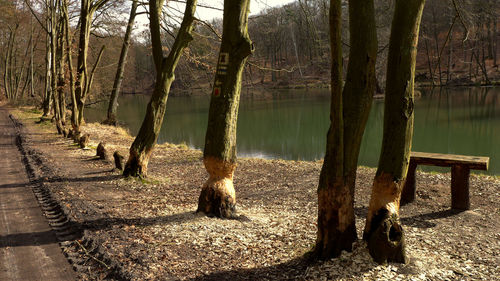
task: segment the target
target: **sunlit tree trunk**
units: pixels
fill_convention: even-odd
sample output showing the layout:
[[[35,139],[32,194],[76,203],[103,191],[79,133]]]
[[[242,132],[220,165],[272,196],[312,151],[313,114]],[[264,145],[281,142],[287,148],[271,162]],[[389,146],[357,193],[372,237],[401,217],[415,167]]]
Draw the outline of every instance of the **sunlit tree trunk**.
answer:
[[[55,0],[49,0],[50,6],[50,20],[49,18],[50,26],[49,32],[50,40],[50,56],[51,64],[50,62],[51,84],[51,88],[53,104],[54,115],[58,132],[62,134],[61,112],[61,108],[59,96],[58,85],[58,73],[57,66],[58,68],[57,55],[58,50],[57,43],[58,38],[57,21],[57,6]]]
[[[75,117],[76,123],[74,129],[76,131],[80,131],[79,127],[84,121],[84,110],[85,102],[90,91],[91,81],[91,76],[88,72],[87,57],[88,59],[88,49],[90,37],[90,31],[94,14],[97,10],[106,4],[110,0],[81,0],[80,19],[80,28],[79,39],[78,56],[76,77],[75,86],[75,94],[77,110],[76,112],[77,116]]]
[[[186,8],[181,26],[168,57],[164,57],[162,49],[160,29],[160,21],[164,0],[152,0],[149,2],[150,14],[150,28],[152,44],[153,58],[156,69],[156,78],[154,91],[148,104],[146,114],[138,134],[129,150],[130,152],[123,174],[126,176],[132,176],[141,177],[147,175],[147,166],[152,152],[160,131],[164,117],[167,100],[171,85],[175,78],[174,72],[183,51],[193,39],[191,33],[193,28],[194,14],[196,7],[196,0],[188,0],[186,4]]]
[[[62,2],[61,11],[63,15],[63,22],[65,31],[66,51],[66,57],[68,65],[69,77],[69,91],[72,103],[71,110],[72,114],[71,115],[71,124],[73,129],[77,128],[77,124],[78,120],[77,121],[78,113],[77,102],[75,92],[75,78],[73,66],[72,55],[72,43],[71,32],[69,23],[68,6],[68,0],[63,0]]]
[[[377,172],[374,180],[367,218],[363,238],[367,240],[370,253],[376,262],[382,263],[389,262],[406,262],[404,233],[399,218],[400,197],[404,184],[409,163],[413,128],[413,117],[414,101],[413,97],[415,64],[417,49],[419,27],[425,0],[397,0],[392,24],[387,69],[387,75],[384,120],[384,129],[382,147]]]
[[[318,191],[318,234],[316,242],[315,252],[318,257],[324,259],[338,256],[342,250],[352,250],[352,244],[357,238],[354,213],[354,192],[358,157],[361,142],[376,87],[375,69],[377,49],[377,42],[373,1],[353,0],[349,1],[350,50],[347,74],[344,88],[342,93],[342,62],[341,39],[341,0],[335,0],[330,3],[330,34],[332,58],[332,95],[330,117],[331,124],[328,132],[326,153],[320,176]]]
[[[48,33],[46,34],[45,55],[45,73],[44,88],[42,108],[43,108],[43,115],[41,116],[48,116],[50,113],[51,104],[52,100],[52,92],[50,89],[50,47],[50,34]],[[47,17],[45,24],[46,24],[46,28],[48,31],[49,27],[49,21]],[[47,8],[46,12],[48,13],[49,12],[48,7]]]
[[[133,0],[128,23],[124,37],[116,74],[107,113],[107,119],[102,123],[106,124],[115,125],[117,124],[117,118],[118,96],[120,91],[124,73],[128,51],[130,44],[130,40],[133,27],[135,21],[136,13],[138,5],[138,0]]]
[[[250,0],[224,0],[223,33],[216,73],[210,104],[207,130],[206,134],[204,152],[204,165],[210,176],[203,186],[199,198],[198,211],[217,216],[228,218],[234,216],[236,199],[233,183],[233,176],[236,165],[236,129],[241,87],[242,72],[248,56],[253,52],[254,48],[248,34],[248,17]]]
[[[57,41],[57,49],[56,53],[57,67],[57,83],[58,101],[60,109],[60,116],[61,125],[64,126],[66,122],[66,103],[65,88],[66,84],[65,73],[66,69],[65,68],[66,44],[65,37],[66,30],[64,22],[64,18],[62,10],[64,8],[60,4],[58,8],[60,12],[57,18],[57,33],[56,37]]]

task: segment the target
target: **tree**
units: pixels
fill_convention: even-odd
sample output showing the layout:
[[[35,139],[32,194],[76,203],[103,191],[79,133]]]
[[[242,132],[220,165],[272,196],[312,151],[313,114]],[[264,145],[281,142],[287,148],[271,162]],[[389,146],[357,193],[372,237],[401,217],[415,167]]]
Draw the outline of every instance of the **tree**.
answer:
[[[248,17],[250,0],[224,0],[223,32],[214,84],[210,104],[204,151],[204,165],[210,176],[203,186],[199,197],[198,210],[202,212],[220,217],[228,218],[234,216],[236,200],[233,182],[233,177],[236,166],[236,129],[241,87],[242,72],[248,56],[253,53],[254,47],[248,35]]]
[[[123,78],[127,55],[130,44],[130,37],[133,27],[135,20],[138,4],[138,0],[132,0],[132,4],[128,23],[124,37],[121,51],[116,74],[111,95],[107,113],[107,119],[103,123],[117,126],[116,125],[117,123],[116,113],[117,115],[118,99],[118,95],[120,91]]]
[[[68,4],[69,6],[68,0],[62,0],[61,7],[62,19],[64,27],[64,37],[66,49],[66,56],[68,68],[69,76],[69,90],[71,101],[71,113],[72,111],[71,118],[71,123],[74,128],[78,122],[77,117],[77,103],[75,91],[75,75],[73,67],[72,53],[72,39],[70,26],[69,22],[70,22],[68,11]]]
[[[79,129],[84,120],[83,112],[86,99],[91,87],[93,74],[89,73],[88,72],[87,62],[89,41],[90,41],[90,32],[94,14],[97,10],[103,7],[109,0],[82,0],[81,3],[80,16],[79,20],[80,26],[78,56],[76,77],[75,86],[75,94],[77,110],[74,114],[78,115],[71,119],[76,121],[76,123],[72,124],[74,131],[79,132]],[[101,51],[96,62],[92,73],[94,73],[97,65],[102,54],[103,48]]]
[[[324,259],[338,256],[342,250],[352,250],[352,244],[357,238],[354,213],[354,192],[359,151],[363,134],[368,117],[376,84],[375,69],[377,50],[377,42],[373,1],[353,0],[349,1],[350,53],[346,81],[342,92],[341,10],[341,0],[331,0],[330,5],[330,40],[332,57],[331,88],[332,93],[330,117],[331,123],[327,137],[327,147],[318,187],[318,233],[314,253],[320,258]]]
[[[399,218],[400,195],[403,188],[409,163],[413,128],[413,114],[414,102],[413,91],[419,27],[425,0],[397,0],[391,30],[388,61],[384,118],[384,127],[382,147],[377,172],[374,180],[371,197],[363,238],[367,241],[370,253],[376,262],[382,263],[389,262],[406,262],[404,234]]]
[[[157,140],[165,114],[167,100],[171,85],[175,78],[174,72],[183,51],[193,39],[192,35],[194,16],[197,0],[187,0],[186,7],[183,20],[174,43],[168,56],[164,58],[160,30],[160,21],[164,0],[149,0],[150,16],[150,28],[153,57],[156,69],[156,80],[153,94],[147,107],[147,111],[139,132],[130,148],[130,153],[123,172],[124,176],[129,176],[142,177],[147,175],[147,166],[155,144]]]

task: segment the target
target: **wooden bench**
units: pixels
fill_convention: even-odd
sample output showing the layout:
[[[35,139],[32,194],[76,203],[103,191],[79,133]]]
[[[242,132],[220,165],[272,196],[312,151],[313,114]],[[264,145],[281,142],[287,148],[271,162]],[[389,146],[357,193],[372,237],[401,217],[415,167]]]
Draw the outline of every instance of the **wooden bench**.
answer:
[[[415,152],[411,152],[410,161],[405,185],[401,195],[401,204],[406,204],[415,200],[416,186],[415,174],[417,165],[427,165],[447,167],[451,167],[451,193],[452,209],[468,210],[470,208],[469,191],[469,177],[471,169],[482,170],[488,170],[489,157],[482,157],[446,154]]]

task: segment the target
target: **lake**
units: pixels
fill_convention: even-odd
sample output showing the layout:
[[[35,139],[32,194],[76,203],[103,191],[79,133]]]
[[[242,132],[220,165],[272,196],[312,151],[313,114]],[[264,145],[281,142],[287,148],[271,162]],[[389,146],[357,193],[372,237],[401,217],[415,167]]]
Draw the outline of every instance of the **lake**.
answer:
[[[245,157],[273,158],[296,160],[317,160],[323,158],[326,144],[326,134],[329,124],[329,90],[277,90],[265,99],[253,97],[247,93],[241,98],[238,123],[238,156]],[[416,151],[485,156],[490,156],[490,165],[488,174],[500,174],[500,88],[476,88],[462,88],[423,90],[420,98],[415,100],[415,120],[412,150]],[[209,97],[168,97],[167,111],[158,142],[184,143],[193,148],[203,149],[208,113]],[[379,157],[383,126],[383,100],[374,100],[363,139],[359,160],[360,165],[376,167]],[[137,133],[142,122],[149,96],[137,95],[126,95],[119,98],[118,118],[133,135]],[[107,104],[102,103],[96,107],[88,109],[86,115],[90,122],[104,120]],[[425,168],[442,171],[437,168]]]

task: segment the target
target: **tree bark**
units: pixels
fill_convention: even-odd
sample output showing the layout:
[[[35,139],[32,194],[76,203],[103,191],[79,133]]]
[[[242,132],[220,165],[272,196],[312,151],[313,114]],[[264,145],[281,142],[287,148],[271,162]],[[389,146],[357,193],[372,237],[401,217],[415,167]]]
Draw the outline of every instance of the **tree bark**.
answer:
[[[72,53],[72,41],[69,22],[68,7],[68,0],[62,0],[62,8],[61,10],[63,14],[64,25],[65,31],[65,38],[67,50],[66,52],[67,54],[68,72],[69,70],[70,95],[72,103],[71,112],[72,112],[71,117],[71,124],[74,132],[77,133],[78,125],[77,127],[78,119],[77,121],[78,115],[77,101],[75,91],[75,78],[73,66]]]
[[[377,42],[375,26],[375,18],[373,1],[367,1],[353,0],[349,1],[350,54],[346,80],[342,93],[342,61],[341,38],[341,0],[335,0],[330,3],[330,36],[332,59],[332,76],[331,85],[332,93],[330,117],[331,124],[328,132],[326,153],[320,176],[318,191],[318,232],[315,249],[315,254],[322,259],[326,259],[340,255],[342,250],[352,250],[352,244],[357,238],[354,213],[354,193],[358,156],[362,138],[376,86],[375,68],[377,49]]]
[[[121,87],[128,51],[130,44],[130,37],[133,27],[135,21],[136,13],[138,5],[138,0],[133,0],[128,23],[124,37],[116,74],[107,113],[107,119],[102,123],[117,126],[117,117],[118,97]]]
[[[413,130],[413,117],[414,101],[413,97],[415,64],[417,49],[419,27],[425,0],[397,0],[391,30],[389,56],[388,55],[383,142],[377,171],[374,181],[368,213],[363,238],[368,241],[369,252],[376,262],[380,263],[391,262],[406,262],[404,234],[399,218],[400,196],[403,189],[409,163]]]
[[[57,78],[58,71],[57,66],[58,68],[57,56],[58,48],[57,43],[58,37],[57,22],[56,18],[57,10],[56,0],[49,0],[50,17],[49,21],[50,25],[49,33],[50,39],[50,56],[51,64],[50,62],[51,82],[51,88],[53,104],[54,115],[56,123],[56,127],[59,134],[62,134],[61,111],[61,106],[59,97],[58,84],[58,76]]]
[[[56,53],[57,67],[57,83],[58,101],[60,109],[60,116],[61,125],[64,126],[66,122],[66,104],[65,87],[66,87],[65,70],[66,43],[65,38],[66,28],[64,24],[63,17],[62,9],[63,9],[62,5],[59,5],[59,9],[61,12],[58,17],[57,26],[57,36],[56,34],[57,42],[57,49]]]
[[[76,104],[77,108],[75,120],[76,120],[75,129],[76,131],[80,131],[80,126],[84,120],[83,117],[83,110],[86,98],[86,92],[85,86],[87,83],[87,64],[88,48],[90,32],[90,27],[93,15],[93,13],[90,8],[90,0],[81,0],[80,19],[80,29],[78,53],[75,87]]]
[[[46,36],[45,53],[45,71],[44,88],[43,101],[42,105],[43,111],[42,117],[48,116],[50,113],[52,98],[52,92],[50,89],[50,52],[50,35],[48,31],[49,29],[49,21],[48,16],[45,21],[45,27],[47,32]],[[49,6],[47,5],[45,13],[49,14]]]
[[[203,186],[200,195],[197,211],[220,217],[229,218],[235,215],[236,198],[233,183],[233,176],[236,165],[236,129],[241,87],[242,72],[248,56],[254,51],[254,47],[249,37],[248,30],[248,19],[250,0],[224,0],[223,33],[216,73],[210,104],[207,130],[205,139],[204,156],[204,164],[210,177]]]
[[[76,77],[75,86],[75,94],[77,110],[75,120],[76,119],[75,130],[80,131],[80,127],[84,122],[84,117],[83,115],[85,102],[89,92],[91,83],[89,83],[90,76],[88,72],[87,60],[88,54],[88,48],[90,37],[90,31],[94,13],[110,0],[81,0],[80,19],[80,26],[79,41],[78,56]]]
[[[193,27],[194,15],[197,0],[188,0],[186,4],[186,8],[181,26],[174,43],[169,54],[166,58],[163,55],[160,33],[160,20],[162,8],[164,0],[153,0],[149,2],[150,12],[150,28],[152,44],[153,57],[157,73],[156,78],[154,92],[148,105],[146,114],[138,134],[130,148],[130,154],[124,169],[123,176],[128,176],[143,177],[147,175],[147,165],[160,131],[165,112],[167,100],[171,85],[175,78],[174,72],[183,51],[193,39],[191,34]]]

